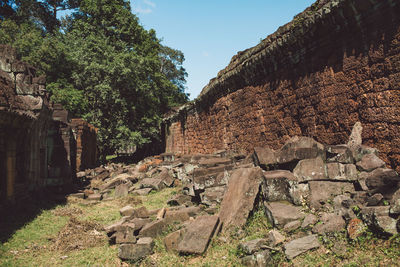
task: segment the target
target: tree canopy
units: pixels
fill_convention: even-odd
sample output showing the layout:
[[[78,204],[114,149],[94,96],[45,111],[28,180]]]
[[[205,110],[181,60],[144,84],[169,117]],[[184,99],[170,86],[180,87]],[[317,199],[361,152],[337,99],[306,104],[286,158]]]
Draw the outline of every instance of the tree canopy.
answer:
[[[47,89],[51,92],[53,100],[62,104],[75,116],[82,117],[99,128],[98,136],[102,155],[113,153],[115,150],[134,145],[139,146],[159,138],[159,126],[162,114],[169,111],[171,107],[185,103],[188,99],[185,89],[185,78],[187,74],[182,65],[184,58],[183,52],[162,45],[154,30],[147,30],[142,27],[138,19],[131,11],[129,1],[123,0],[5,0],[0,7],[0,43],[7,43],[17,48],[23,60],[37,66],[47,77]],[[72,13],[61,20],[57,20],[57,11],[72,8]]]

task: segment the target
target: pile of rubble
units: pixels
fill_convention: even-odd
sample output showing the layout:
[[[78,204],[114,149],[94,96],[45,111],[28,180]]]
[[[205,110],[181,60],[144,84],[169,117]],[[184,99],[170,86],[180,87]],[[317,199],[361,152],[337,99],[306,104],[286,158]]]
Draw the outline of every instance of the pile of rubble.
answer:
[[[168,201],[169,208],[148,211],[145,207],[135,208],[127,205],[120,210],[123,219],[105,228],[111,243],[120,244],[119,258],[130,260],[139,260],[152,252],[155,238],[167,230],[175,230],[164,238],[165,249],[183,254],[203,254],[206,250],[211,238],[221,232],[228,232],[243,227],[256,207],[262,207],[267,217],[275,229],[268,233],[265,238],[253,240],[240,244],[246,255],[242,262],[249,265],[261,265],[268,261],[271,250],[283,251],[290,260],[308,250],[321,246],[318,236],[346,229],[350,239],[354,239],[365,232],[367,228],[384,235],[393,235],[399,232],[400,198],[400,177],[394,170],[385,168],[385,163],[378,157],[378,150],[361,145],[361,125],[356,123],[348,144],[325,146],[308,137],[292,137],[278,152],[268,148],[255,148],[254,153],[248,156],[221,151],[211,155],[187,155],[181,156],[166,154],[146,159],[136,165],[126,166],[119,164],[114,164],[77,174],[82,178],[90,179],[90,186],[84,191],[73,195],[92,201],[98,201],[110,198],[130,195],[146,195],[152,191],[175,186],[183,188],[181,192]]]

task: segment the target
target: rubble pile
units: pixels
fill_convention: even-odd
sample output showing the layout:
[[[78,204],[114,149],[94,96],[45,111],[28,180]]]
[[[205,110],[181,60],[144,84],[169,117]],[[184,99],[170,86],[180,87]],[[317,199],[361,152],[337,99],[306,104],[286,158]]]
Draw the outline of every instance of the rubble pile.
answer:
[[[89,180],[90,184],[86,189],[73,195],[91,201],[104,201],[108,199],[136,195],[142,196],[169,187],[178,187],[183,189],[168,201],[168,208],[149,210],[143,207],[124,206],[120,211],[122,219],[114,224],[104,227],[112,243],[120,244],[119,257],[124,260],[140,260],[152,252],[155,239],[168,229],[169,233],[164,239],[165,249],[182,254],[203,254],[206,250],[211,238],[221,232],[234,231],[244,226],[256,208],[262,208],[274,228],[264,238],[243,242],[241,246],[246,255],[242,260],[245,265],[262,265],[269,260],[270,252],[274,250],[283,251],[288,259],[292,259],[305,251],[322,246],[317,236],[346,230],[350,239],[355,239],[369,229],[382,235],[391,236],[399,232],[400,199],[400,176],[393,170],[385,167],[385,163],[379,157],[376,149],[362,145],[361,135],[362,127],[358,122],[354,127],[348,143],[339,145],[324,145],[308,137],[293,137],[276,151],[266,147],[255,148],[253,153],[248,156],[226,151],[219,151],[214,154],[200,155],[178,155],[165,153],[158,156],[147,158],[135,165],[112,164],[83,172],[77,174],[79,178]]]

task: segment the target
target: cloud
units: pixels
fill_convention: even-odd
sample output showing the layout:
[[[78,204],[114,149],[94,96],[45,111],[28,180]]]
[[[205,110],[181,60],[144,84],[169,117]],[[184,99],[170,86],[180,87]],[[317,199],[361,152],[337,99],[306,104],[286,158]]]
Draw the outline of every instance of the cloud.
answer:
[[[140,4],[134,5],[132,3],[133,7],[132,8],[135,13],[144,14],[148,14],[153,12],[153,10],[156,6],[157,5],[153,2],[149,0],[144,0],[139,3]]]
[[[144,3],[147,5],[152,6],[150,7],[155,8],[156,6],[156,4],[155,3],[150,1],[151,0],[144,0]]]

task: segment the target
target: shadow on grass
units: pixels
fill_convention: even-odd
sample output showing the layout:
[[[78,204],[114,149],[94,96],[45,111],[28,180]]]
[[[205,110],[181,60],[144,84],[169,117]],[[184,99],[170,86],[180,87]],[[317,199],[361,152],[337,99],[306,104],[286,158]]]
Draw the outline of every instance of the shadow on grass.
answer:
[[[0,206],[0,242],[3,243],[9,240],[16,231],[34,219],[44,210],[52,209],[58,205],[65,204],[66,202],[66,196],[71,192],[60,192],[57,190],[52,190],[48,188],[42,192],[33,194],[25,197],[23,201],[20,201],[13,204],[7,203]]]

